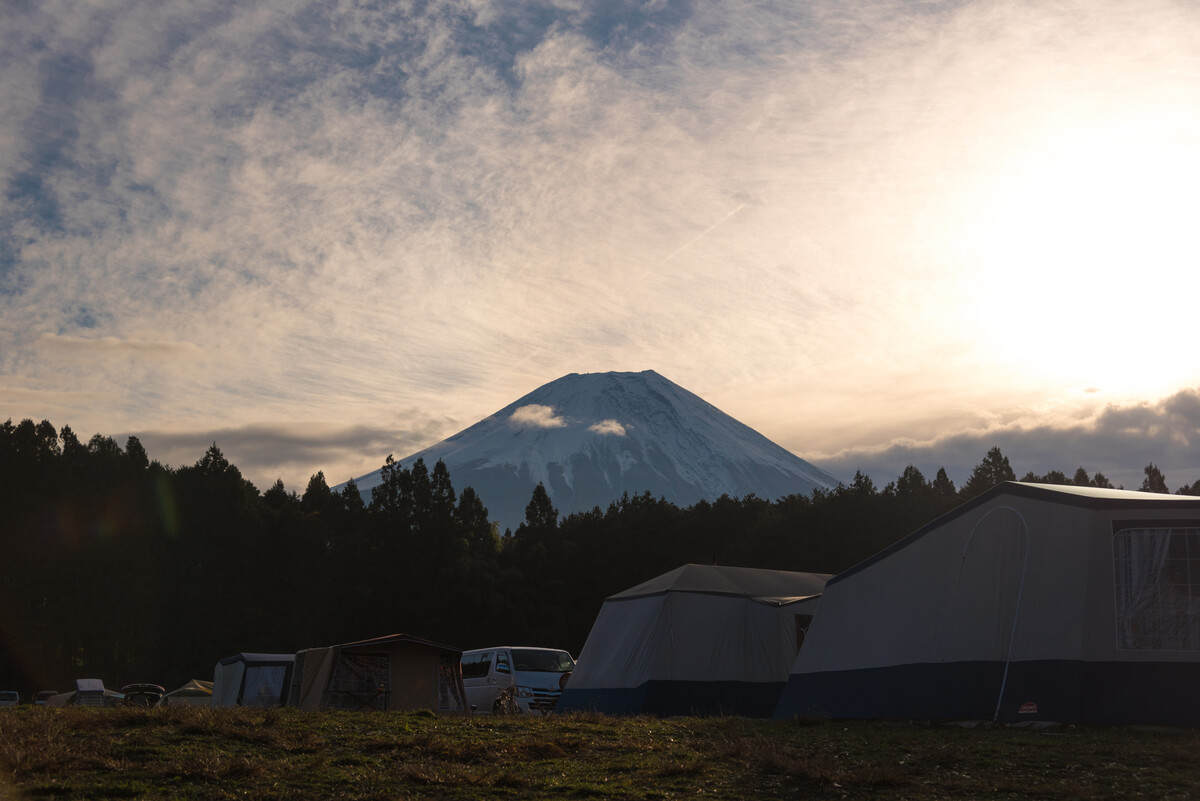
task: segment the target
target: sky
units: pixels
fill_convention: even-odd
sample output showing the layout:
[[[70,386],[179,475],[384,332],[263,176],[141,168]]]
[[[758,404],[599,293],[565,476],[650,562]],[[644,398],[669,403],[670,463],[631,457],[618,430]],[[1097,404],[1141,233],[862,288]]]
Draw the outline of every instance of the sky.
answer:
[[[197,461],[213,441],[262,490],[279,478],[299,492],[318,469],[334,484],[435,443],[567,372],[655,370],[802,457],[848,480],[860,468],[882,485],[913,463],[930,477],[942,465],[957,483],[997,444],[1018,473],[1085,468],[1133,488],[1153,461],[1173,489],[1200,479],[1200,360],[1194,354],[1200,261],[1195,222],[1200,179],[1200,6],[1190,0],[872,0],[513,2],[5,0],[0,30],[0,419],[47,419],[80,435],[139,436],[152,458],[177,467]]]

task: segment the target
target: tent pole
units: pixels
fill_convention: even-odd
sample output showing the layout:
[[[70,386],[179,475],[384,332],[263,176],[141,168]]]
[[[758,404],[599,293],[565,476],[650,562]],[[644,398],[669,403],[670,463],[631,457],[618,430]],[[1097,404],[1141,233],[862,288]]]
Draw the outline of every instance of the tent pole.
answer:
[[[964,559],[977,530],[984,520],[996,511],[1009,511],[1016,515],[1021,523],[1024,542],[1024,552],[1022,569],[1015,609],[1010,632],[1010,639],[1007,650],[1000,688],[993,716],[993,723],[998,721],[1005,691],[1019,617],[1029,554],[1029,528],[1027,522],[1023,516],[1016,508],[1009,506],[999,506],[990,510],[977,521],[965,543],[963,553]]]

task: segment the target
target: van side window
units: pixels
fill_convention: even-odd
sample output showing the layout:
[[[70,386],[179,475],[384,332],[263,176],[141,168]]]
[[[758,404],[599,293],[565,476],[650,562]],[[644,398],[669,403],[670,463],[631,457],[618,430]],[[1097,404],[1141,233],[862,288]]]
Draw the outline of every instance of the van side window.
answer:
[[[511,671],[508,658],[507,653],[503,651],[498,651],[496,654],[496,673],[510,673]]]
[[[472,654],[463,657],[461,666],[463,679],[476,678],[480,678],[485,677],[489,672],[491,652],[484,653]]]

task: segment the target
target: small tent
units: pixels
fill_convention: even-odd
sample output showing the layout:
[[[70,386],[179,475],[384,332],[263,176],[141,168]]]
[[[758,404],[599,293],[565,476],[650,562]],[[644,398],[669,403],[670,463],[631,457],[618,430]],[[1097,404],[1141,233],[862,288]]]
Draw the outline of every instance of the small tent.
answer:
[[[778,705],[776,717],[967,719],[1093,723],[1200,724],[1200,544],[1200,498],[1080,487],[1005,482],[936,520],[882,552],[832,579]]]
[[[124,696],[117,692],[107,689],[101,679],[76,679],[76,690],[51,696],[45,704],[50,707],[79,706],[102,707],[121,706],[124,702]]]
[[[216,707],[248,706],[255,707],[271,707],[280,705],[285,700],[295,656],[291,654],[240,653],[221,660],[215,665],[211,706]]]
[[[428,709],[441,712],[462,712],[465,707],[460,665],[461,649],[404,634],[397,634],[333,646],[308,649],[296,654],[296,669],[288,699],[289,705],[312,711],[323,709],[363,709],[396,710]]]
[[[197,679],[193,679],[180,687],[165,694],[157,702],[156,706],[210,706],[213,695],[213,682]]]
[[[557,711],[594,710],[611,714],[730,714],[770,717],[829,575],[736,567],[688,564],[606,599],[587,639],[576,667],[556,707]]]

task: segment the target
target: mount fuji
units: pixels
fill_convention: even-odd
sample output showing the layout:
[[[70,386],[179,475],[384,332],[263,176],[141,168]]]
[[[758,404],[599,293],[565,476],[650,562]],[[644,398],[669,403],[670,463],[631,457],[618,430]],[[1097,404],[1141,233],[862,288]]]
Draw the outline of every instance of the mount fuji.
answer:
[[[456,489],[472,486],[502,530],[519,526],[536,483],[542,482],[561,515],[598,506],[603,509],[627,492],[633,496],[647,491],[683,507],[726,494],[736,498],[752,493],[769,501],[792,493],[809,494],[816,488],[834,488],[839,482],[835,477],[800,458],[686,390],[653,371],[570,374],[546,384],[468,428],[399,462],[407,469],[420,457],[430,467],[443,459]],[[369,499],[370,489],[381,482],[380,469],[355,480],[359,490]]]

